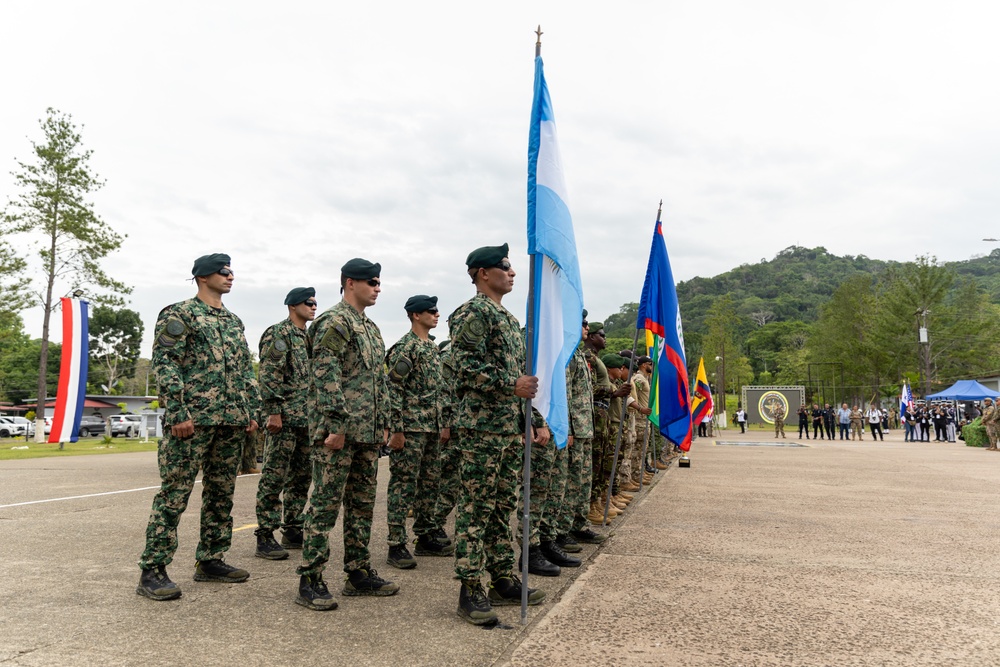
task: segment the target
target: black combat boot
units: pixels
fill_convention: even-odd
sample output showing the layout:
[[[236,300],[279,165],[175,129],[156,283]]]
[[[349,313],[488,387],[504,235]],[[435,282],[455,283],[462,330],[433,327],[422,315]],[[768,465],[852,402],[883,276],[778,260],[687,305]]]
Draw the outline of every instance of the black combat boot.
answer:
[[[488,594],[489,603],[496,606],[513,605],[520,605],[522,593],[522,583],[518,576],[511,575],[494,578],[491,582]],[[528,588],[527,604],[531,606],[539,604],[545,599],[546,595],[544,591],[538,589]]]
[[[571,531],[571,535],[579,542],[589,544],[602,544],[607,538],[605,535],[599,534],[592,530],[586,527],[582,529]]]
[[[291,526],[284,528],[282,532],[281,546],[287,549],[302,549],[303,545],[303,535],[301,527]]]
[[[568,535],[561,535],[557,537],[556,542],[562,549],[564,551],[568,553],[578,553],[582,551],[582,546],[572,537]]]
[[[560,575],[561,571],[559,567],[546,559],[539,546],[529,545],[529,553],[528,570],[530,574],[554,577]],[[523,562],[519,557],[519,570],[523,569]]]
[[[497,615],[493,610],[491,604],[484,591],[481,583],[477,580],[468,580],[462,582],[457,613],[461,617],[470,623],[476,625],[482,625],[493,624],[497,622]]]
[[[274,538],[271,530],[264,528],[258,528],[255,532],[257,543],[255,554],[256,557],[271,560],[283,560],[289,558],[289,553],[276,542]]]
[[[430,534],[430,537],[439,542],[443,544],[452,544],[452,541],[448,538],[447,534],[443,528],[437,528],[434,532]]]
[[[346,596],[390,596],[398,592],[399,586],[378,576],[376,570],[372,568],[363,569],[359,568],[348,572],[342,594]]]
[[[206,582],[241,583],[246,581],[250,576],[248,571],[228,565],[220,558],[197,562],[194,578],[195,581]]]
[[[542,541],[540,545],[541,552],[548,561],[560,567],[580,567],[582,561],[578,558],[568,555],[555,541]]]
[[[417,565],[417,561],[409,551],[405,544],[389,547],[386,563],[392,566],[401,569],[414,569]]]
[[[416,555],[425,556],[449,556],[453,554],[455,550],[455,545],[449,542],[443,543],[433,535],[424,535],[418,536],[415,545],[415,551]]]
[[[180,598],[182,593],[178,585],[171,580],[166,573],[165,566],[160,565],[150,569],[143,569],[136,589],[136,593],[157,601],[162,601]]]
[[[321,611],[336,609],[339,605],[333,599],[321,574],[314,574],[300,576],[299,594],[295,601],[298,604],[314,610]]]

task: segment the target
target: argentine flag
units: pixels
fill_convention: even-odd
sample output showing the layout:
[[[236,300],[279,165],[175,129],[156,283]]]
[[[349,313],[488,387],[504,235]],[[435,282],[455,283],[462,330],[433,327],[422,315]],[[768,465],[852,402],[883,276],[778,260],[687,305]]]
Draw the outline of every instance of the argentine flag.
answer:
[[[533,299],[528,305],[534,322],[533,358],[528,360],[528,367],[540,381],[533,404],[546,419],[555,442],[560,449],[566,446],[569,430],[569,420],[566,390],[565,369],[581,339],[583,298],[578,257],[558,145],[554,115],[544,75],[542,59],[539,55],[535,60],[534,98],[532,107],[529,139],[527,236],[529,253],[534,270]]]

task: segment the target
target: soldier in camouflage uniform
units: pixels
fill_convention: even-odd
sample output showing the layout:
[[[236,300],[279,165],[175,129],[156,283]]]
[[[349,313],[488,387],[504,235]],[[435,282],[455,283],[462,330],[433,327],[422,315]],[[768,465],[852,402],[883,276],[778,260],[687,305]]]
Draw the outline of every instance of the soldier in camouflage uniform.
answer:
[[[296,572],[300,575],[297,603],[315,610],[328,610],[337,607],[321,575],[330,556],[328,534],[335,527],[341,503],[343,508],[344,571],[348,574],[341,594],[383,596],[396,594],[399,586],[381,578],[371,566],[368,547],[376,492],[376,475],[380,447],[384,444],[389,421],[389,400],[384,369],[385,348],[379,329],[365,314],[365,309],[375,304],[380,291],[380,265],[356,257],[341,267],[341,287],[343,300],[320,315],[308,329],[307,338],[312,355],[310,396],[308,406],[311,438],[313,442],[313,489],[304,522],[302,561]]]
[[[476,625],[497,622],[492,604],[520,604],[522,583],[514,573],[515,555],[512,546],[511,514],[515,510],[522,463],[525,422],[523,399],[534,398],[538,382],[536,377],[525,375],[525,343],[517,319],[500,304],[503,296],[512,290],[515,274],[508,259],[508,245],[475,249],[467,258],[468,271],[478,294],[458,308],[449,319],[457,399],[453,419],[453,433],[461,452],[461,489],[456,518],[455,574],[461,581],[458,615]],[[532,440],[542,447],[549,440],[548,428],[536,425]],[[529,604],[539,604],[545,596],[543,591],[527,589]],[[485,570],[492,576],[488,598],[483,590],[481,578]]]
[[[636,402],[633,406],[638,415],[636,419],[636,444],[632,459],[632,476],[631,480],[633,487],[625,491],[636,490],[641,480],[644,485],[650,483],[652,473],[648,471],[643,455],[644,450],[648,448],[649,424],[648,416],[652,414],[652,410],[649,406],[651,389],[650,384],[650,379],[652,371],[652,359],[647,356],[642,356],[637,359],[637,370],[632,378],[636,392]]]
[[[600,524],[604,523],[604,508],[600,500],[607,488],[607,479],[603,474],[605,460],[614,452],[608,452],[608,443],[610,431],[608,416],[609,401],[614,390],[607,369],[599,357],[606,344],[603,323],[599,322],[590,323],[588,336],[584,340],[583,351],[591,372],[593,392],[593,423],[594,435],[592,445],[592,460],[591,507],[587,518],[593,523]],[[617,511],[613,511],[610,518],[617,515]]]
[[[390,477],[387,500],[388,548],[387,564],[402,569],[416,568],[417,562],[407,548],[406,518],[408,510],[412,509],[414,518],[413,532],[417,537],[417,553],[421,555],[450,556],[455,547],[439,543],[433,536],[435,528],[431,521],[439,484],[441,446],[450,439],[439,352],[429,333],[438,325],[437,296],[417,295],[408,299],[404,307],[412,329],[391,347],[385,358],[385,365],[389,372],[389,392],[391,404]]]
[[[775,436],[777,438],[780,432],[781,437],[785,438],[784,428],[785,408],[781,403],[777,403],[773,409],[772,416],[774,420]]]
[[[305,508],[312,475],[311,461],[312,443],[309,435],[307,405],[310,386],[310,364],[306,325],[315,319],[318,304],[313,287],[299,287],[291,290],[284,300],[288,313],[288,318],[265,329],[259,343],[259,382],[266,417],[265,428],[267,432],[264,466],[258,487],[256,510],[258,522],[256,556],[267,559],[280,560],[288,558],[286,548],[301,548]],[[283,532],[281,545],[275,541],[273,533],[279,526]]]
[[[197,297],[163,308],[155,325],[152,364],[160,390],[161,405],[165,408],[164,427],[170,429],[158,446],[158,463],[162,484],[153,500],[145,547],[138,563],[142,573],[136,592],[157,601],[180,598],[181,590],[165,572],[177,548],[177,526],[187,504],[199,470],[203,471],[200,540],[196,550],[195,581],[244,582],[250,573],[225,563],[222,558],[231,545],[233,498],[240,456],[246,434],[258,428],[252,416],[259,413],[258,390],[242,321],[222,305],[222,295],[230,292],[234,278],[228,254],[212,254],[197,258],[191,271],[198,288]]]
[[[981,423],[985,428],[989,443],[987,450],[996,451],[998,448],[997,444],[998,436],[997,430],[998,412],[996,407],[991,399],[987,398],[984,401],[984,409],[981,418]]]
[[[607,539],[588,528],[587,517],[590,507],[590,491],[592,480],[592,447],[594,430],[593,393],[590,371],[582,347],[577,349],[571,357],[566,372],[567,399],[570,422],[570,438],[566,449],[567,459],[567,476],[566,489],[562,506],[554,510],[558,512],[556,541],[565,552],[574,553],[582,551],[579,542],[599,543]],[[582,326],[582,339],[586,340],[589,333],[588,321],[584,319]],[[583,310],[584,318],[588,314]]]
[[[617,466],[620,467],[624,449],[626,425],[628,417],[626,410],[632,401],[631,393],[632,387],[626,382],[629,373],[628,360],[617,354],[612,353],[603,355],[601,359],[608,371],[612,384],[616,389],[611,398],[608,412],[609,418],[609,443],[610,455],[604,459],[603,477],[609,479],[611,500],[610,507],[616,508],[620,513],[624,511],[632,498],[622,498],[617,477],[612,479],[612,469],[615,465],[615,452],[617,448]],[[606,495],[602,500],[601,511],[608,507]],[[630,390],[622,396],[618,395],[624,387]]]

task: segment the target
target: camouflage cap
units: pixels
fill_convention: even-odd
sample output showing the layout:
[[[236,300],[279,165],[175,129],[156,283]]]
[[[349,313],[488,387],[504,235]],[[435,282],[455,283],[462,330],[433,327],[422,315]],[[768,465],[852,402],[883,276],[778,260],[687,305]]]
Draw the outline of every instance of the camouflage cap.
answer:
[[[350,260],[342,266],[341,271],[342,275],[355,280],[366,280],[378,277],[380,276],[381,266],[379,263],[373,263],[367,260],[360,258],[355,258]]]
[[[625,367],[628,363],[622,356],[613,353],[611,354],[607,354],[601,357],[601,360],[607,368],[612,369],[621,368]]]
[[[215,253],[199,257],[195,260],[192,268],[192,276],[196,277],[201,276],[207,276],[215,273],[226,266],[230,265],[231,259],[229,255],[221,253]]]
[[[284,305],[293,306],[303,303],[308,299],[315,296],[315,289],[312,287],[298,287],[292,289],[285,298]]]
[[[501,262],[504,258],[508,257],[509,247],[507,243],[500,246],[484,246],[473,251],[467,256],[466,264],[469,269],[482,268],[490,268],[495,266]]]
[[[438,297],[425,295],[413,295],[406,301],[404,308],[407,313],[418,313],[425,312],[436,307]]]

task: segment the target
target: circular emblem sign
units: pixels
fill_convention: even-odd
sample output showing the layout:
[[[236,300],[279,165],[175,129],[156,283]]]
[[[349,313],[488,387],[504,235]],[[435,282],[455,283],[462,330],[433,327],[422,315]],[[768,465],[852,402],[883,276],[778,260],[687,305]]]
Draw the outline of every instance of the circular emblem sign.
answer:
[[[763,420],[768,423],[773,424],[775,420],[774,415],[776,408],[780,405],[783,409],[786,418],[788,414],[789,403],[785,396],[779,392],[775,391],[767,391],[760,397],[758,405],[758,410]]]

